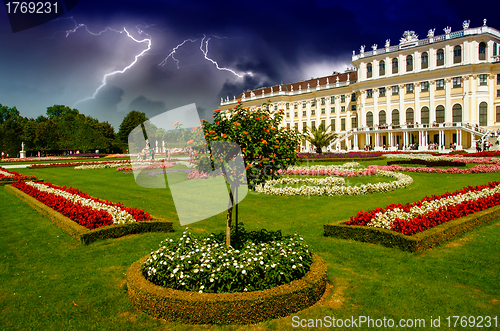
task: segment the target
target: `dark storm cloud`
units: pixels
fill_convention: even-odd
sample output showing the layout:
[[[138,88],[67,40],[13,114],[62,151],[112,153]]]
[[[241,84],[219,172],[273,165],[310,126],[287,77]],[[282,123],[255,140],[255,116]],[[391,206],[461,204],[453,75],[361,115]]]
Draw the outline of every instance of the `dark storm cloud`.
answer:
[[[128,107],[128,111],[134,110],[145,113],[148,118],[150,118],[166,111],[167,111],[166,104],[162,101],[157,101],[151,100],[146,97],[142,95],[135,99],[130,103]]]

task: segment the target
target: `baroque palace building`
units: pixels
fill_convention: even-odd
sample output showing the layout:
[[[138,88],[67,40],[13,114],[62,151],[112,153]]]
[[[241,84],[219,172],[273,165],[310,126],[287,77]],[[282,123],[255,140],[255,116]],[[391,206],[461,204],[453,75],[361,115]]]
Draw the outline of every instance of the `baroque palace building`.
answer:
[[[451,143],[457,149],[472,149],[493,131],[500,130],[500,31],[487,26],[485,19],[482,26],[470,29],[468,20],[463,23],[463,30],[452,32],[450,27],[446,27],[443,35],[434,36],[435,29],[429,30],[426,38],[421,39],[412,31],[406,31],[397,45],[391,46],[390,40],[386,40],[384,47],[371,46],[371,51],[365,51],[365,46],[361,46],[359,54],[353,53],[351,62],[354,67],[342,73],[335,72],[331,75],[299,82],[266,87],[243,93],[230,99],[221,100],[221,110],[226,111],[234,106],[240,98],[249,109],[257,109],[270,98],[275,110],[284,109],[285,113],[282,125],[289,128],[315,127],[322,124],[337,133],[338,137],[328,149],[335,150],[360,150],[370,147],[375,150],[390,150],[414,148],[419,150],[448,149]],[[307,149],[305,141],[302,148]]]

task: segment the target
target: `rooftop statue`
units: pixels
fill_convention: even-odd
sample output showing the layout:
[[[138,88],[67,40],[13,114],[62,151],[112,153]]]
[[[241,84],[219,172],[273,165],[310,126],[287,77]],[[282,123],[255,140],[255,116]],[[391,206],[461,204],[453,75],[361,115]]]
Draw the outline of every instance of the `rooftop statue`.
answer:
[[[418,35],[416,35],[414,31],[412,31],[408,30],[404,32],[403,36],[404,37],[400,39],[400,44],[409,43],[409,42],[418,41]]]

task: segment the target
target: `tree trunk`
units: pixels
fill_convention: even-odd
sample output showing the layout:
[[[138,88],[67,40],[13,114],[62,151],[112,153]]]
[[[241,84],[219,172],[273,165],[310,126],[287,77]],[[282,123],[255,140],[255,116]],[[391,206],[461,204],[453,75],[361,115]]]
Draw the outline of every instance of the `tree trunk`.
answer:
[[[234,200],[233,196],[232,189],[230,189],[229,192],[230,199],[228,209],[227,215],[226,230],[226,244],[227,248],[231,248],[231,228],[232,216],[232,212],[234,204]]]

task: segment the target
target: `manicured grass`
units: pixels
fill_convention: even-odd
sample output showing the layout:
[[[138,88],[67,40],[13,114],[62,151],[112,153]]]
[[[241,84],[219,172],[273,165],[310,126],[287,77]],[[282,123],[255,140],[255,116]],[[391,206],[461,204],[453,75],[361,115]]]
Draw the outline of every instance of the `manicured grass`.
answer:
[[[323,224],[348,218],[361,210],[368,210],[390,204],[416,201],[427,195],[451,192],[468,185],[478,185],[500,179],[500,174],[434,174],[408,173],[415,182],[407,189],[362,196],[324,197],[283,197],[249,193],[239,206],[240,220],[248,230],[263,228],[301,234],[315,252],[327,261],[329,282],[334,286],[319,304],[297,314],[301,318],[314,319],[332,316],[345,319],[362,315],[374,318],[413,319],[424,318],[428,330],[430,317],[441,316],[442,330],[447,316],[500,316],[500,287],[497,282],[500,268],[500,219],[455,239],[418,255],[371,244],[323,237]],[[3,330],[184,330],[212,329],[217,330],[288,330],[292,328],[292,316],[251,326],[192,326],[167,323],[153,319],[135,310],[127,299],[124,273],[131,264],[157,247],[161,240],[179,236],[183,228],[179,224],[169,189],[150,189],[137,186],[132,175],[124,175],[114,169],[76,170],[69,168],[48,169],[15,169],[22,174],[33,174],[57,185],[71,186],[97,197],[135,207],[174,221],[175,233],[152,233],[102,241],[83,246],[0,186],[0,322]],[[224,230],[225,213],[189,225],[191,231],[198,234]],[[387,161],[367,161],[360,164],[385,164]]]

